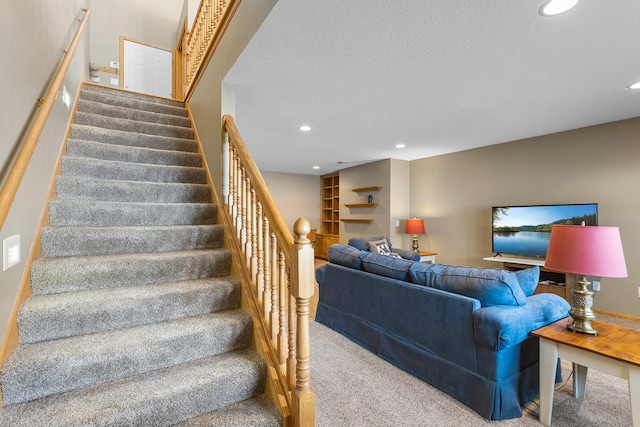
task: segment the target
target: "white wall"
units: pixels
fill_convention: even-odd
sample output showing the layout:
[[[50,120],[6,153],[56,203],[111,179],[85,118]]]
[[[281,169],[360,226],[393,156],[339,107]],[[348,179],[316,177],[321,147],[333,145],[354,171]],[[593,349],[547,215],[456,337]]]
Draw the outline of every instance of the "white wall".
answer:
[[[596,295],[594,308],[601,310],[640,317],[640,300],[637,295],[640,284],[640,265],[636,262],[640,256],[640,225],[637,215],[640,209],[640,145],[637,140],[640,133],[640,118],[638,118],[446,155],[411,162],[411,213],[425,218],[430,249],[438,253],[438,263],[477,266],[499,266],[481,259],[491,255],[491,205],[510,205],[598,202],[599,206],[599,225],[619,226],[625,254],[629,277],[625,279],[602,278],[601,291]]]
[[[263,177],[284,219],[290,230],[293,230],[293,225],[298,218],[303,217],[310,221],[311,228],[320,229],[320,180],[318,176],[271,172],[262,172]]]
[[[0,147],[0,181],[4,182],[15,157],[23,144],[26,131],[35,114],[37,98],[44,96],[52,78],[59,65],[77,27],[84,2],[79,0],[61,0],[54,2],[42,0],[3,2],[0,23],[4,36],[0,38],[0,52],[5,61],[2,73],[2,95],[0,99],[0,128],[2,132]],[[0,335],[4,335],[40,217],[44,208],[56,161],[65,133],[71,111],[62,103],[62,96],[58,95],[51,114],[42,134],[5,223],[0,232],[0,240],[17,233],[21,235],[21,263],[0,274]],[[85,69],[88,74],[85,58],[88,43],[85,38],[80,44],[64,83],[73,103]]]
[[[97,66],[109,67],[109,61],[120,61],[119,54],[119,41],[121,36],[158,47],[173,50],[177,47],[177,31],[184,4],[183,0],[156,0],[152,2],[144,0],[89,0],[93,17],[90,28],[91,36],[91,54],[90,61]],[[110,78],[118,76],[107,73],[99,73],[101,78],[101,84],[109,84]]]

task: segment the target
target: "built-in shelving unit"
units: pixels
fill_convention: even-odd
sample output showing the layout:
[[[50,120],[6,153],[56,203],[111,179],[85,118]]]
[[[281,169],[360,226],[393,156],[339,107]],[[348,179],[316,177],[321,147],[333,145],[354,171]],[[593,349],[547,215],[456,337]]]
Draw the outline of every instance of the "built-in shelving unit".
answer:
[[[339,237],[339,227],[340,223],[339,212],[339,172],[334,173],[321,176],[320,182],[321,188],[321,220],[320,229],[316,236],[316,240],[314,248],[316,258],[327,259],[327,249],[331,244],[338,243]]]

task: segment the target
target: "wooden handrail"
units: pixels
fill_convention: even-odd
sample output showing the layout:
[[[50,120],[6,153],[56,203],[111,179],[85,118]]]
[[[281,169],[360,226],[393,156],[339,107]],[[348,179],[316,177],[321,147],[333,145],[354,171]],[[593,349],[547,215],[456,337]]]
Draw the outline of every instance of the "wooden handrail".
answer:
[[[55,75],[47,93],[39,106],[40,108],[35,117],[33,122],[28,131],[21,149],[9,173],[6,181],[0,193],[0,230],[3,226],[28,165],[34,151],[53,107],[57,94],[61,87],[69,67],[72,61],[78,44],[86,23],[91,12],[91,9],[83,8],[84,15],[68,48],[64,53],[64,58]]]
[[[311,385],[309,330],[309,301],[314,292],[314,255],[308,235],[311,229],[308,220],[299,218],[294,225],[295,239],[279,211],[231,116],[225,115],[223,119],[223,126],[228,142],[224,144],[223,175],[224,221],[226,230],[230,230],[233,238],[234,261],[238,266],[244,293],[254,321],[257,345],[261,350],[270,372],[275,373],[271,379],[287,425],[298,426],[315,426],[315,393]]]

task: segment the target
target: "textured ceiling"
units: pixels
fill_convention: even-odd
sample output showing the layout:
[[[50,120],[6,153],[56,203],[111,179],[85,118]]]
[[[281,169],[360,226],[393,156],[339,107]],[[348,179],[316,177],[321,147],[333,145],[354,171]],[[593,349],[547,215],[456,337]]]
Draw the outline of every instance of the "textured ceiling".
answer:
[[[307,174],[325,174],[342,168],[387,158],[411,160],[640,116],[640,92],[625,88],[640,79],[640,0],[595,1],[583,0],[571,11],[554,17],[542,17],[537,12],[544,0],[396,0],[280,0],[224,80],[236,86],[236,123],[261,170]],[[305,123],[313,128],[306,134],[296,128]],[[401,142],[406,148],[393,148]]]

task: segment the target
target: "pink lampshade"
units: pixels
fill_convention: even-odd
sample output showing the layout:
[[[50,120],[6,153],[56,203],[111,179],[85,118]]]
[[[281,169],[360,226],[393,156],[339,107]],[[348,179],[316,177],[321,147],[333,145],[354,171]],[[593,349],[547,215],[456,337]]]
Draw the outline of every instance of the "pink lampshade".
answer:
[[[545,263],[545,268],[562,272],[581,275],[618,278],[627,277],[627,271],[618,227],[561,225],[553,225]]]
[[[424,220],[422,219],[412,218],[414,219],[408,219],[406,220],[406,224],[405,233],[408,234],[425,234]]]

